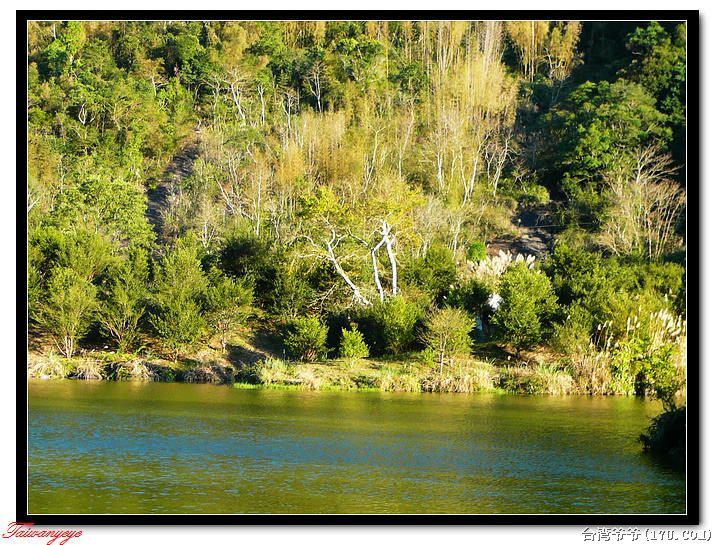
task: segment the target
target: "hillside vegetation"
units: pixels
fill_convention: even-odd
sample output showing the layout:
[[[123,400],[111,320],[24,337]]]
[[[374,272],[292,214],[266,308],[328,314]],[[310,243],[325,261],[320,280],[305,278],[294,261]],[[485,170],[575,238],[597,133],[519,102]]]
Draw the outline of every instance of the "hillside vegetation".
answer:
[[[685,24],[520,21],[388,22],[74,22],[30,22],[28,42],[28,274],[31,374],[54,376],[310,383],[344,367],[349,385],[376,387],[402,376],[399,389],[470,391],[478,389],[656,395],[672,406],[683,384],[685,361]]]

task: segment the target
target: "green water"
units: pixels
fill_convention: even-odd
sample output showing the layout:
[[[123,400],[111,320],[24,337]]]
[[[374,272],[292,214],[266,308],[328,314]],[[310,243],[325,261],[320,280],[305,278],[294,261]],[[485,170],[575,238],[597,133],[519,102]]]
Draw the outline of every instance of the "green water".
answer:
[[[685,511],[685,483],[682,477],[654,463],[641,453],[637,438],[660,405],[632,398],[528,397],[501,395],[460,395],[242,390],[224,386],[169,383],[98,383],[74,381],[31,381],[29,387],[29,513],[66,513],[681,513]]]

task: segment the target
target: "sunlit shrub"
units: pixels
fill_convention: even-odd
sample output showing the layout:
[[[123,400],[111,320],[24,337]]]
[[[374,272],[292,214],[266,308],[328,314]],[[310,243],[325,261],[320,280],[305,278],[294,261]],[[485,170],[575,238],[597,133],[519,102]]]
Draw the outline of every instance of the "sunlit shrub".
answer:
[[[358,327],[363,334],[372,354],[377,355],[387,353],[396,355],[415,347],[417,339],[416,327],[424,312],[421,306],[401,295],[398,295],[361,311],[357,318]]]
[[[556,308],[556,299],[549,279],[543,272],[531,269],[524,263],[518,263],[511,266],[501,279],[499,286],[499,294],[503,299],[494,315],[493,322],[497,327],[503,340],[516,347],[517,353],[523,349],[531,347],[542,341],[546,336]]]
[[[425,344],[434,351],[442,374],[444,363],[451,365],[454,357],[460,355],[469,354],[472,344],[470,334],[475,326],[474,321],[466,311],[451,307],[447,307],[440,309],[435,309],[428,315],[425,321],[425,331],[420,335]]]
[[[477,263],[486,259],[487,255],[486,247],[485,243],[481,242],[474,242],[468,247],[467,252],[467,258],[469,261]]]
[[[309,362],[316,361],[325,357],[327,353],[327,345],[326,345],[328,329],[317,317],[313,316],[295,318],[288,323],[285,334],[283,339],[285,347],[289,355],[294,358]]]
[[[342,358],[355,359],[367,358],[369,355],[369,348],[365,341],[361,332],[355,329],[347,329],[343,328],[339,351]]]

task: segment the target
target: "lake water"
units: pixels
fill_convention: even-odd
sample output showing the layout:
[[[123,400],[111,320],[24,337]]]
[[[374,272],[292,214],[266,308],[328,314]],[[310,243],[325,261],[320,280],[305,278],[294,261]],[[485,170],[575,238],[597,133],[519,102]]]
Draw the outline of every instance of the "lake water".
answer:
[[[33,381],[29,385],[29,513],[483,513],[685,513],[685,478],[657,464],[641,453],[637,437],[660,408],[657,403],[631,398],[597,397],[528,397],[506,395],[410,394],[363,392],[323,392],[237,389],[227,386],[168,383]]]

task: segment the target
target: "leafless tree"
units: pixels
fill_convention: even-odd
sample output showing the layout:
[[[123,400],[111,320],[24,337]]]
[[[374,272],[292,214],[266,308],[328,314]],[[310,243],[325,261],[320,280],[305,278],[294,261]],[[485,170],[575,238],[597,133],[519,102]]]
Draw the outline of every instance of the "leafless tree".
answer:
[[[303,257],[317,257],[326,260],[332,264],[338,275],[342,278],[352,291],[354,299],[363,305],[368,306],[372,304],[362,293],[360,289],[351,279],[341,265],[341,261],[337,256],[336,251],[340,243],[350,235],[346,233],[338,235],[336,228],[330,228],[330,237],[320,242],[316,242],[311,236],[306,235],[302,235],[298,238],[306,239],[317,253],[309,254],[304,254]]]
[[[316,60],[311,67],[305,77],[305,80],[310,90],[311,94],[315,97],[319,112],[323,111],[322,102],[322,93],[326,70],[325,64],[320,60]]]
[[[686,196],[680,185],[671,178],[676,169],[673,165],[669,156],[661,152],[654,146],[649,146],[632,155],[607,175],[606,179],[610,195],[610,209],[604,225],[601,239],[604,245],[616,255],[621,255],[641,251],[651,259],[659,257],[674,247],[677,243],[675,224],[685,204]]]

